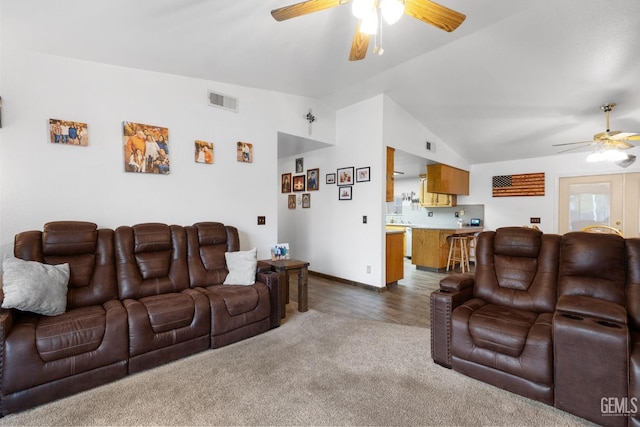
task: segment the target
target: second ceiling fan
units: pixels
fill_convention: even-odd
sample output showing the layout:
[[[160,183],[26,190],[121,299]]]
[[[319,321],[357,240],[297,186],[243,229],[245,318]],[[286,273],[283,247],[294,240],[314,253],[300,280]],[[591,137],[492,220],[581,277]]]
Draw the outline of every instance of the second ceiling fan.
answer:
[[[271,14],[278,22],[315,12],[353,2],[353,13],[358,19],[349,57],[350,62],[364,59],[369,45],[370,38],[379,24],[378,10],[380,9],[387,22],[396,21],[404,14],[408,15],[448,32],[455,30],[465,19],[465,15],[429,0],[309,0],[272,10]]]

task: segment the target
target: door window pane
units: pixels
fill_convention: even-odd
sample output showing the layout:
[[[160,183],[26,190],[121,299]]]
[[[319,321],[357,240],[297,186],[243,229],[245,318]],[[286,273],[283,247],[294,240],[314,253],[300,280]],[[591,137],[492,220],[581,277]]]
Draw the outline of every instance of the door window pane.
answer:
[[[601,183],[573,184],[569,185],[569,231],[580,231],[584,226],[599,224],[610,225],[611,209],[611,190],[610,183],[606,182]]]

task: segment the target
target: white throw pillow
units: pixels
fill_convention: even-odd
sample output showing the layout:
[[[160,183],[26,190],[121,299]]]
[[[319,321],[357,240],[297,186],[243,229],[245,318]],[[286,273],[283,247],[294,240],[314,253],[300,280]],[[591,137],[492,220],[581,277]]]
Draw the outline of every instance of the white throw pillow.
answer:
[[[3,285],[4,299],[2,303],[2,308],[12,308],[49,316],[59,315],[65,312],[67,300],[67,291],[70,274],[69,264],[52,265],[31,261],[26,261],[16,258],[6,258],[3,262]]]
[[[253,285],[255,281],[257,265],[257,251],[255,247],[254,249],[247,251],[225,252],[225,256],[227,265],[229,272],[223,284],[230,285]]]

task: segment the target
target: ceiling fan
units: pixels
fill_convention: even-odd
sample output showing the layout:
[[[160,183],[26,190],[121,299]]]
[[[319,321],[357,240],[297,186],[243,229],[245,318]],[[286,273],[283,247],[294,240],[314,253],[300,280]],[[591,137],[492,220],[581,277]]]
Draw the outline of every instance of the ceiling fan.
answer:
[[[577,147],[569,148],[559,152],[561,153],[589,146],[596,146],[596,153],[610,152],[614,153],[619,150],[626,150],[635,146],[627,141],[640,141],[640,134],[631,132],[610,131],[610,112],[616,107],[616,103],[610,103],[601,106],[600,108],[606,115],[606,131],[595,134],[592,141],[586,141],[566,143],[556,144],[552,146],[582,145]],[[607,160],[619,160],[627,155],[623,155],[618,159],[604,159]]]
[[[395,22],[404,14],[408,15],[448,32],[455,30],[465,19],[465,15],[429,0],[309,0],[272,10],[271,14],[277,21],[281,21],[349,3],[353,2],[352,12],[358,19],[349,57],[349,61],[357,61],[365,58],[371,35],[375,33],[380,21],[378,19],[378,9],[380,9],[383,16],[387,22],[391,24]]]

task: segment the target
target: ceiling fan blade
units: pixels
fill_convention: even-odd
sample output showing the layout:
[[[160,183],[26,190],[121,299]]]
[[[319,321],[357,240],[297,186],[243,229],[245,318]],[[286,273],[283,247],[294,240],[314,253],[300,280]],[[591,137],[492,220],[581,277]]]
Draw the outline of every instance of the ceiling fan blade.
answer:
[[[583,145],[585,146],[581,146],[569,148],[564,150],[558,151],[558,155],[559,154],[571,151],[582,149],[587,147],[590,145]]]
[[[361,20],[358,21],[356,28],[349,57],[349,61],[356,61],[364,59],[366,55],[368,48],[370,39],[370,35],[360,32]]]
[[[580,144],[591,144],[594,142],[592,141],[583,141],[579,142],[574,142],[566,143],[554,144],[551,146],[562,146]]]
[[[348,2],[350,0],[308,0],[299,3],[272,10],[271,13],[274,19],[281,21],[319,11],[341,5]]]
[[[617,140],[640,140],[640,134],[625,132],[621,132],[612,136],[610,139]]]
[[[611,139],[613,140],[606,141],[605,144],[613,148],[622,149],[622,150],[629,149],[634,147],[634,145],[622,140],[617,140]]]
[[[405,13],[410,16],[437,27],[445,31],[450,32],[454,30],[465,20],[466,16],[463,14],[436,3],[429,0],[405,0]]]

